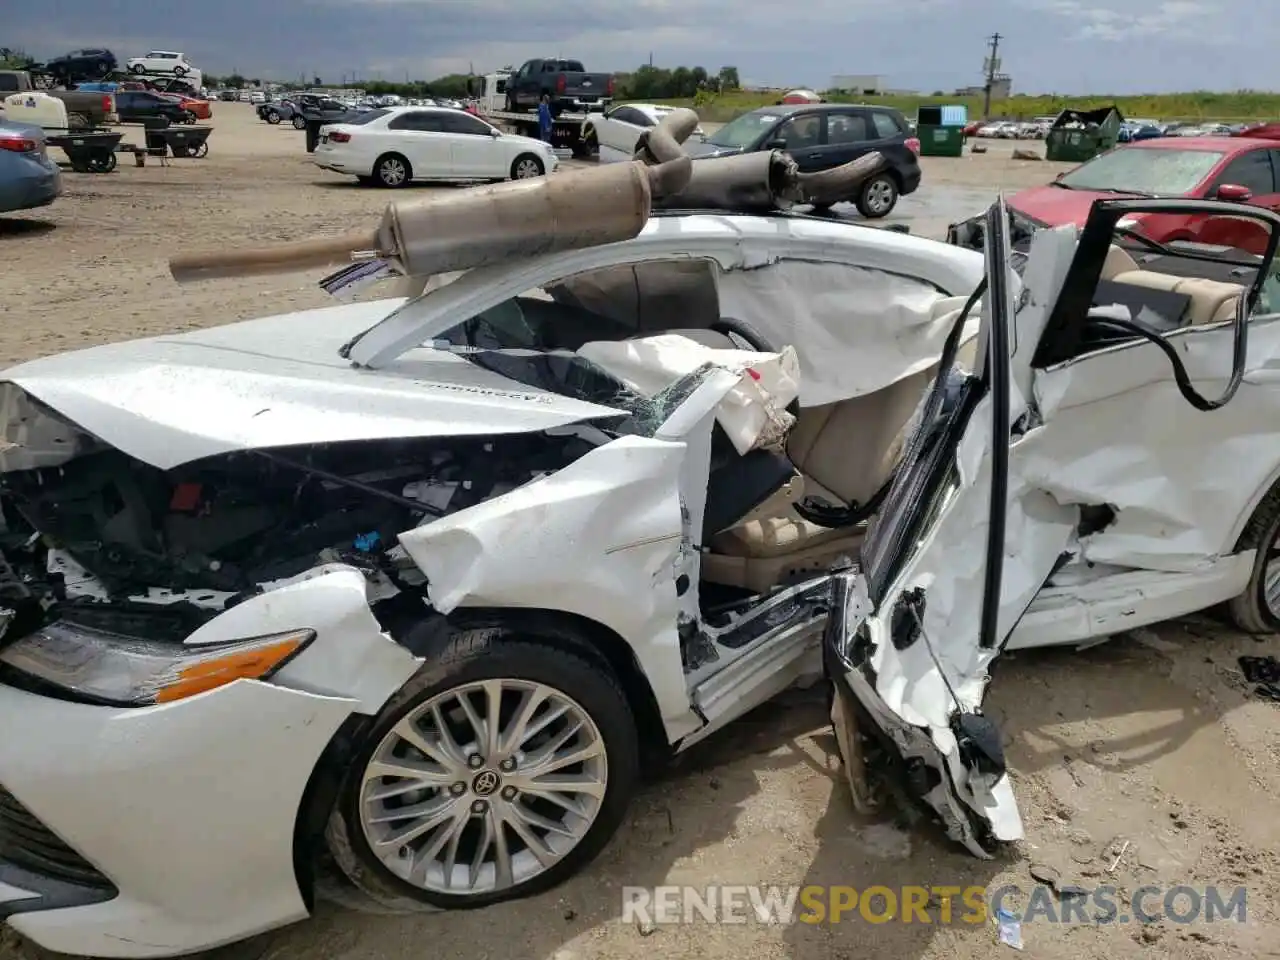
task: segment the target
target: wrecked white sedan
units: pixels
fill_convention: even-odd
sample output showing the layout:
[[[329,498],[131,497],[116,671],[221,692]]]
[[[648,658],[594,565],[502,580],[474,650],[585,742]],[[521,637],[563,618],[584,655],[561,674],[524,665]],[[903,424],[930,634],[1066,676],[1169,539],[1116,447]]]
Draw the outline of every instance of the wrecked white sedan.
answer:
[[[1021,831],[995,729],[979,712],[991,661],[1005,645],[1076,642],[1231,598],[1246,625],[1269,629],[1280,610],[1265,590],[1280,449],[1270,438],[1271,260],[1242,262],[1238,283],[1186,290],[1112,246],[1112,226],[1134,203],[1102,203],[1079,242],[1071,231],[1037,235],[1022,281],[1010,267],[1003,207],[991,213],[986,254],[845,223],[781,214],[650,212],[665,174],[628,165],[453,195],[432,207],[436,231],[414,232],[415,210],[393,206],[373,260],[333,284],[374,275],[394,258],[410,277],[476,267],[408,299],[382,300],[83,350],[4,372],[0,688],[0,739],[0,918],[53,951],[104,956],[167,956],[215,946],[306,917],[322,852],[363,892],[385,906],[472,907],[542,891],[588,863],[619,825],[647,755],[681,751],[793,683],[834,680],[833,716],[856,797],[865,798],[864,763],[896,769],[957,840],[979,855]],[[439,245],[439,224],[454,207],[534,203],[573,186],[586,230],[537,256],[494,263],[484,243]],[[610,227],[594,186],[635,202]],[[293,262],[330,262],[315,244]],[[1220,410],[1200,392],[1222,383]]]

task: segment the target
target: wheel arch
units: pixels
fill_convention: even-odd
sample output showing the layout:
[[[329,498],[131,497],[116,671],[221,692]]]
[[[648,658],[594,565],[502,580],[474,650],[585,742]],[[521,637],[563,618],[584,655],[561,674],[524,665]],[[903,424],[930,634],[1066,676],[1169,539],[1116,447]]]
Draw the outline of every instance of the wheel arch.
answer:
[[[622,688],[635,720],[644,766],[656,765],[672,754],[670,749],[656,696],[631,646],[611,628],[578,614],[552,609],[470,608],[456,611],[448,617],[449,626],[456,631],[488,627],[500,630],[506,636],[537,640],[555,648],[574,653],[611,672]],[[448,640],[443,632],[430,639],[428,647],[443,646]],[[410,646],[411,653],[426,657],[430,653]]]
[[[1273,492],[1280,491],[1280,463],[1277,463],[1264,483],[1260,485],[1250,498],[1245,509],[1241,511],[1234,521],[1230,534],[1223,548],[1233,555],[1246,549],[1245,540],[1252,522],[1263,503],[1269,499]]]
[[[635,720],[643,770],[654,771],[672,756],[655,695],[631,647],[614,630],[581,615],[550,609],[467,608],[445,617],[433,613],[421,618],[421,607],[414,604],[383,622],[397,642],[425,661],[439,654],[459,632],[482,628],[498,629],[505,636],[533,640],[576,655],[608,671],[618,680]],[[377,717],[353,713],[335,734],[314,768],[297,811],[293,844],[295,877],[307,910],[314,910],[318,885],[324,875],[325,827],[339,798],[345,775]],[[412,627],[404,616],[413,608],[419,613]]]

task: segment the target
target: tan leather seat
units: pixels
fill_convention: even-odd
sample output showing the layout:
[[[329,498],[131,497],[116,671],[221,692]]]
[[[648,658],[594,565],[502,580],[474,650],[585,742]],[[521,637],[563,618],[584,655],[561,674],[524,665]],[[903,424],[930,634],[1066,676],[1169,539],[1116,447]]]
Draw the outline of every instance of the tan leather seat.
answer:
[[[1108,280],[1113,280],[1118,274],[1136,271],[1140,269],[1136,261],[1122,248],[1114,244],[1110,247],[1102,269],[1101,279]]]
[[[840,558],[858,559],[865,530],[861,528],[833,529],[822,528],[803,519],[792,511],[789,515],[755,520],[737,526],[714,537],[710,551],[702,556],[702,579],[708,582],[743,588],[756,593],[763,593],[790,576],[829,569]]]
[[[804,493],[837,504],[866,504],[891,477],[905,441],[905,428],[936,371],[931,367],[872,394],[802,410],[789,439],[787,453],[804,478]],[[807,521],[790,509],[778,516],[752,520],[713,536],[710,555],[704,557],[703,575],[706,580],[763,592],[791,574],[824,569],[844,556],[856,560],[865,531],[860,527],[829,529]]]
[[[830,404],[801,409],[797,423],[789,436],[787,453],[804,478],[803,496],[817,497],[836,505],[868,504],[892,476],[905,445],[907,424],[937,372],[934,365],[876,392]],[[792,507],[772,517],[760,516],[715,535],[703,560],[703,579],[762,592],[793,575],[826,569],[842,558],[857,559],[865,533],[864,526],[835,529],[823,527],[801,518]],[[941,319],[959,312],[965,298],[949,298],[937,304],[934,317]],[[977,338],[963,344],[956,360],[965,368],[972,371]]]
[[[1179,293],[1190,297],[1190,304],[1188,313],[1190,325],[1203,325],[1231,319],[1234,315],[1237,303],[1244,290],[1241,285],[1201,278],[1184,277],[1143,270],[1120,272],[1109,279],[1117,283]]]

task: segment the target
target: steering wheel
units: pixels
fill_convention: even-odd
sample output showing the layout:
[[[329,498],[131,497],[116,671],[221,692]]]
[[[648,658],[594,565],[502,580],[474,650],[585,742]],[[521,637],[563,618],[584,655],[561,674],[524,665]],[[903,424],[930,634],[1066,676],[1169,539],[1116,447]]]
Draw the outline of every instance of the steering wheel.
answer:
[[[758,352],[775,353],[779,351],[765,337],[747,323],[730,317],[721,317],[710,324],[708,329],[721,334],[735,341],[740,341],[744,343],[752,350]]]
[[[756,352],[777,353],[778,349],[753,327],[743,321],[729,317],[721,317],[709,325],[708,329],[728,337],[732,340],[745,342],[748,347]],[[797,419],[801,410],[798,396],[784,409]]]

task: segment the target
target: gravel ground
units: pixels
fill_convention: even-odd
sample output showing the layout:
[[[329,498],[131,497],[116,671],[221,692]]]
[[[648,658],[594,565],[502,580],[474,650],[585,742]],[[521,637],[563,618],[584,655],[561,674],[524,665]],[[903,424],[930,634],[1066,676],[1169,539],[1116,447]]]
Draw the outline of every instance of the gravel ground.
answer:
[[[819,925],[693,925],[652,929],[620,920],[623,885],[790,884],[967,886],[1013,884],[1030,891],[1033,873],[1080,886],[1246,886],[1248,923],[1027,923],[1022,930],[1028,955],[1055,960],[1086,960],[1139,955],[1183,959],[1280,956],[1276,919],[1280,833],[1273,799],[1280,791],[1280,710],[1251,696],[1234,661],[1239,654],[1280,654],[1277,638],[1249,639],[1202,615],[1078,652],[1020,653],[1003,661],[988,704],[1005,732],[1028,839],[1002,859],[983,863],[960,854],[931,831],[854,815],[843,791],[820,695],[789,694],[693,752],[669,778],[644,790],[620,835],[588,873],[541,898],[467,914],[381,918],[322,904],[314,920],[215,952],[220,957],[249,960],[419,960],[425,949],[435,958],[640,958],[654,955],[742,960],[873,957],[897,960],[974,960],[1003,954],[990,925],[930,923],[870,923],[855,916]],[[219,103],[209,158],[138,169],[125,163],[111,176],[66,173],[66,195],[45,212],[0,220],[0,300],[11,320],[0,329],[0,360],[13,361],[108,341],[205,326],[326,304],[313,275],[179,287],[166,275],[165,258],[178,251],[226,248],[342,231],[374,221],[388,196],[315,169],[302,150],[302,134],[259,123],[247,105]],[[926,186],[894,215],[920,233],[939,236],[948,221],[979,211],[995,193],[1049,180],[1057,165],[1010,160],[1008,144],[996,144],[986,156],[924,160]],[[0,933],[0,960],[39,953],[6,930]]]

